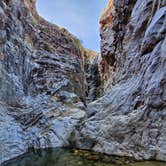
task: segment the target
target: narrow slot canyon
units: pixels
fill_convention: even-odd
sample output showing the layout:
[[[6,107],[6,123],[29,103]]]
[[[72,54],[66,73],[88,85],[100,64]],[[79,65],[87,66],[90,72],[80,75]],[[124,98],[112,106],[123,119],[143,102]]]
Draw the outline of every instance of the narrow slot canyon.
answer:
[[[98,49],[97,37],[91,36],[92,31],[83,26],[84,22],[79,21],[81,34],[70,32],[68,25],[64,27],[55,22],[51,22],[39,14],[36,8],[36,0],[0,0],[0,7],[0,165],[5,166],[29,166],[34,165],[81,166],[85,165],[106,166],[116,165],[121,166],[164,166],[166,161],[166,39],[166,0],[109,0],[101,12],[99,20],[100,53]],[[57,22],[67,15],[73,17],[72,12],[68,8],[62,17],[57,17]],[[82,12],[83,6],[88,4],[81,2],[82,9],[78,10],[76,3],[76,11]],[[55,7],[50,5],[50,11]],[[90,28],[89,21],[85,19]],[[96,6],[96,11],[100,10]],[[77,22],[74,23],[78,28]]]

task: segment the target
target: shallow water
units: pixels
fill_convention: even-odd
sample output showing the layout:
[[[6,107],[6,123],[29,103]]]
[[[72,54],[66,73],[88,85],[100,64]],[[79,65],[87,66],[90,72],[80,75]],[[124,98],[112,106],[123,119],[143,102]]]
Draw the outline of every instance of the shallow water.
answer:
[[[150,161],[152,162],[135,162],[130,159],[126,158],[121,158],[113,156],[112,157],[105,155],[100,154],[93,152],[86,151],[80,150],[75,150],[63,149],[57,148],[59,149],[52,149],[33,151],[30,152],[15,159],[9,161],[3,164],[3,166],[166,166],[166,163],[160,162]]]

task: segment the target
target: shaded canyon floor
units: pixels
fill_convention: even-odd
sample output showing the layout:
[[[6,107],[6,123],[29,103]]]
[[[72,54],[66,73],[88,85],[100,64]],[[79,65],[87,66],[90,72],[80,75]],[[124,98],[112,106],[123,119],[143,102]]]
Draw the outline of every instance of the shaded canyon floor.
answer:
[[[86,151],[87,150],[68,149],[56,148],[54,149],[36,150],[34,151],[32,150],[25,154],[19,157],[9,161],[3,164],[2,166],[86,166],[136,166],[163,166],[166,164],[163,162],[152,161],[136,162],[130,158],[111,156],[110,156],[94,152]]]

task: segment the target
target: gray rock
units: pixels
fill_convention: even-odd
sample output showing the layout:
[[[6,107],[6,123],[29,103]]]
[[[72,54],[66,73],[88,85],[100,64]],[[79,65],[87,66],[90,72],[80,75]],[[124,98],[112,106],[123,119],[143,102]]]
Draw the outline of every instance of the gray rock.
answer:
[[[66,30],[62,31],[58,26],[49,23],[38,16],[34,6],[35,1],[27,1],[13,0],[9,1],[1,0],[0,5],[0,23],[1,25],[0,30],[0,105],[1,103],[0,112],[0,164],[5,161],[24,153],[30,148],[39,148],[56,147],[69,146],[68,139],[75,128],[85,115],[83,99],[84,101],[86,97],[85,92],[87,88],[86,79],[84,71],[82,54],[75,37]]]
[[[166,16],[165,9],[166,1],[154,1],[138,0],[125,4],[121,1],[116,1],[112,4],[105,9],[106,14],[101,19],[101,45],[102,57],[101,66],[105,68],[100,70],[101,72],[101,79],[103,80],[105,92],[104,96],[89,104],[87,109],[90,116],[84,121],[75,134],[75,144],[79,147],[113,155],[126,156],[133,157],[138,160],[149,159],[153,159],[166,161],[166,151],[165,147],[166,129],[166,103],[165,99],[166,75]],[[110,22],[110,15],[114,18]],[[122,4],[122,8],[118,6]],[[89,139],[89,145],[87,142]]]
[[[0,44],[2,44],[6,42],[7,40],[7,35],[5,30],[0,30]]]
[[[79,148],[88,149],[108,154],[133,157],[138,160],[147,159],[153,159],[166,161],[166,36],[166,15],[165,11],[166,1],[140,0],[118,0],[110,1],[101,18],[101,57],[89,50],[85,50],[74,36],[67,31],[47,22],[38,15],[34,7],[36,0],[28,0],[24,1],[18,0],[1,0],[0,5],[0,113],[0,164],[5,161],[22,154],[30,148],[40,148],[69,146],[74,145]],[[104,90],[103,96],[99,97],[103,93],[100,93]]]

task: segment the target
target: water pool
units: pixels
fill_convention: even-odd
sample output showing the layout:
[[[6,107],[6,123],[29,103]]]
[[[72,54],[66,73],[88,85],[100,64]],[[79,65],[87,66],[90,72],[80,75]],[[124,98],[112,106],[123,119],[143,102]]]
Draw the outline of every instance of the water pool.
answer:
[[[131,159],[127,158],[121,158],[113,156],[109,156],[93,152],[86,151],[82,150],[77,150],[65,149],[58,148],[54,149],[50,149],[42,150],[31,151],[19,157],[9,161],[3,164],[2,166],[166,166],[166,163],[162,162],[153,161],[139,162],[135,162]]]

